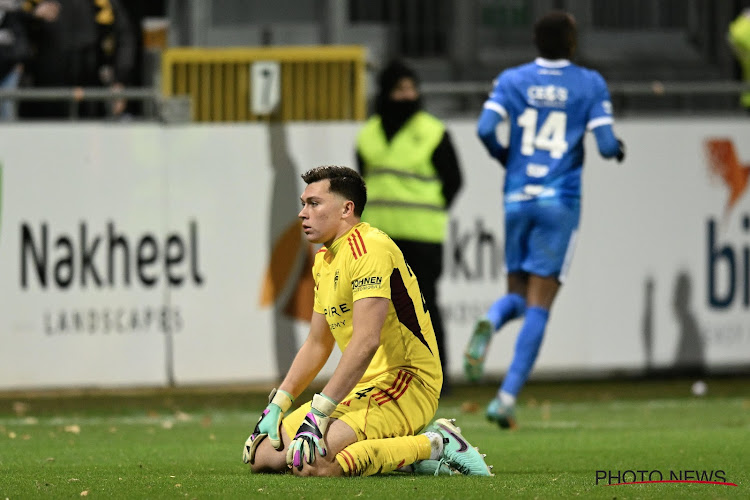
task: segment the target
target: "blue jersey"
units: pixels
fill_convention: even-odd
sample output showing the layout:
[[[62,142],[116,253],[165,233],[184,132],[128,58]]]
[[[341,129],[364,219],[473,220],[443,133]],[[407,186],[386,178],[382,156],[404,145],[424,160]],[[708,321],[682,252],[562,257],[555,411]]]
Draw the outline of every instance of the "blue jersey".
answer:
[[[581,174],[584,157],[584,137],[586,132],[605,125],[609,135],[616,142],[611,132],[613,121],[610,97],[605,81],[598,72],[578,66],[566,60],[549,60],[538,58],[533,62],[506,70],[500,74],[491,95],[484,105],[485,110],[491,110],[510,122],[510,134],[506,157],[502,158],[507,168],[504,190],[506,203],[543,198],[579,198],[581,193]]]

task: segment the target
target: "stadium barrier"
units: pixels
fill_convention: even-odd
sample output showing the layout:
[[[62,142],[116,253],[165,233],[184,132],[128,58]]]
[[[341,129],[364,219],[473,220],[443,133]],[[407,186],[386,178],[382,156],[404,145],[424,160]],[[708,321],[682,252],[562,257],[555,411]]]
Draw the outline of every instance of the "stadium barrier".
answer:
[[[0,137],[0,381],[0,388],[155,386],[276,381],[307,333],[311,293],[310,251],[298,225],[299,195],[305,186],[299,174],[320,163],[352,165],[358,123],[191,124],[173,127],[153,123],[113,124],[77,123],[3,125]],[[622,166],[599,158],[593,138],[588,136],[581,230],[568,280],[556,303],[534,376],[601,376],[698,366],[712,373],[748,366],[750,347],[750,190],[748,186],[750,121],[743,118],[621,119],[615,129],[628,145],[628,157]],[[461,354],[474,321],[506,287],[503,269],[502,169],[488,157],[475,135],[475,120],[446,120],[465,171],[464,184],[451,211],[440,290],[451,376],[461,376]],[[507,369],[520,322],[515,321],[494,339],[486,368],[492,375]],[[320,374],[330,376],[331,363]]]
[[[197,122],[246,122],[275,120],[290,121],[363,120],[366,112],[365,93],[365,75],[366,49],[361,46],[335,46],[311,47],[205,48],[169,48],[162,55],[162,92],[164,96],[189,95],[193,103],[192,119]]]
[[[256,105],[264,112],[252,113],[253,90],[250,64],[222,66],[225,75],[234,75],[236,82],[225,81],[221,74],[205,78],[200,65],[174,64],[186,82],[165,84],[168,89],[163,91],[149,87],[128,87],[117,90],[94,87],[75,89],[71,87],[0,89],[0,100],[27,101],[62,101],[70,103],[69,120],[78,120],[75,103],[82,101],[113,101],[121,99],[143,103],[143,120],[167,123],[183,123],[193,121],[271,121],[361,120],[365,118],[366,106],[364,91],[364,65],[345,70],[346,63],[333,63],[316,66],[312,63],[289,62],[279,64],[281,76],[276,83],[261,77],[265,84],[256,87]],[[616,116],[661,115],[719,115],[740,114],[744,111],[739,105],[741,93],[750,91],[750,83],[730,81],[656,81],[652,82],[613,82],[609,84]],[[421,87],[427,109],[445,118],[475,115],[491,89],[491,81],[478,82],[422,82]],[[257,71],[274,71],[275,61],[257,61]],[[275,84],[279,84],[276,103],[263,96],[270,93]],[[305,77],[320,77],[312,83],[313,89],[309,92]],[[219,92],[212,92],[214,87],[220,88]],[[240,66],[248,70],[239,72]],[[324,66],[325,72],[317,71]],[[220,89],[229,89],[229,94]],[[178,92],[169,89],[183,89]]]

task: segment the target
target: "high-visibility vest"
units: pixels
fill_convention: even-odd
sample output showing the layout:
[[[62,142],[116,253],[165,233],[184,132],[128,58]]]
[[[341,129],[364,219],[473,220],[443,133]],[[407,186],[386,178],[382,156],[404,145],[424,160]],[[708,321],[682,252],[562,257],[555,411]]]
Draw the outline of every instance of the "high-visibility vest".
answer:
[[[750,83],[750,16],[742,14],[729,25],[729,39],[734,48],[743,73],[743,80]],[[741,102],[744,107],[750,108],[750,91],[744,91],[741,97]]]
[[[381,125],[381,119],[377,114],[368,120],[358,135],[357,148],[363,160],[363,175],[366,182],[368,199],[362,219],[395,239],[435,243],[442,243],[445,236],[447,217],[445,198],[442,193],[442,183],[432,162],[432,155],[444,136],[445,127],[437,118],[423,111],[419,111],[407,121],[397,133],[388,141]]]

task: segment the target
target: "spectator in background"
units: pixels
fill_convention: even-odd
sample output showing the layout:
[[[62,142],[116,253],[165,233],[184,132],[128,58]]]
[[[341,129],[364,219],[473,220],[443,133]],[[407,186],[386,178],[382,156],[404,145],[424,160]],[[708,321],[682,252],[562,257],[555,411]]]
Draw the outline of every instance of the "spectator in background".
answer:
[[[740,14],[729,26],[728,39],[732,48],[741,67],[742,75],[742,80],[747,83],[750,83],[750,8],[746,8]],[[741,105],[750,113],[750,90],[746,90],[741,96]]]
[[[27,69],[28,85],[35,87],[107,87],[118,90],[129,83],[135,59],[135,36],[126,12],[117,0],[59,0],[60,14],[54,22],[35,22],[30,27],[30,35],[35,54]],[[70,103],[62,101],[38,102],[28,101],[21,104],[20,116],[27,118],[64,118],[70,115]],[[116,100],[108,110],[106,102],[86,101],[77,103],[77,115],[86,118],[95,118],[110,115],[119,116],[126,106],[124,100]],[[54,0],[24,0],[24,9],[30,13]]]
[[[425,307],[430,313],[438,344],[444,376],[442,393],[448,390],[447,371],[447,352],[443,322],[438,304],[437,285],[443,266],[443,247],[449,210],[461,186],[462,180],[458,160],[448,132],[440,120],[422,109],[417,74],[402,62],[394,61],[382,70],[378,77],[379,90],[375,105],[375,114],[365,124],[357,137],[356,152],[358,168],[367,182],[369,202],[362,219],[387,233],[397,244],[417,278],[424,297]]]
[[[32,56],[32,52],[25,24],[30,19],[37,19],[41,22],[51,22],[55,20],[59,11],[59,5],[55,2],[49,2],[27,14],[20,9],[19,0],[0,0],[0,88],[9,90],[18,88],[23,69],[24,63]],[[0,102],[0,120],[6,121],[15,119],[16,113],[15,100],[8,99]]]
[[[540,56],[535,61],[501,72],[479,118],[478,135],[491,156],[506,168],[504,187],[505,231],[505,255],[507,275],[507,294],[499,298],[476,324],[465,354],[464,368],[468,379],[475,381],[481,377],[488,345],[492,335],[510,320],[523,316],[524,320],[517,338],[513,359],[497,395],[487,407],[486,416],[503,428],[514,427],[516,397],[530,374],[540,349],[553,301],[569,267],[579,226],[582,166],[584,157],[584,137],[587,130],[593,130],[601,156],[624,160],[624,144],[614,136],[612,109],[607,85],[599,73],[570,63],[578,41],[575,19],[563,11],[551,11],[534,24],[534,40]],[[510,131],[508,147],[502,146],[497,139],[496,128],[503,120],[509,123]]]
[[[0,89],[8,90],[17,88],[24,62],[30,56],[30,49],[23,24],[14,11],[5,9],[0,2]],[[15,116],[15,102],[9,99],[0,101],[0,121],[14,120]]]

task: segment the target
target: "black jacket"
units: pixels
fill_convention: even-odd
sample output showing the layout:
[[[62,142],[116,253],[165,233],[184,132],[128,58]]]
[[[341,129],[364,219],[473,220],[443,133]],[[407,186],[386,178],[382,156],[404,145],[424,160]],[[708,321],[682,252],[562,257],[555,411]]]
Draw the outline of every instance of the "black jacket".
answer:
[[[32,18],[29,27],[30,38],[35,49],[35,56],[29,69],[35,86],[105,86],[115,82],[129,83],[134,68],[136,47],[135,34],[125,11],[118,0],[107,0],[101,3],[94,0],[57,0],[61,4],[58,20],[50,23]],[[102,81],[101,75],[103,66],[111,66],[115,75],[113,81]],[[24,7],[29,13],[41,0],[25,0]]]
[[[31,48],[23,22],[19,12],[0,10],[0,78],[5,77],[17,64],[26,62],[31,55]]]

